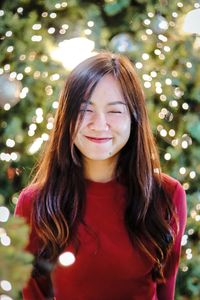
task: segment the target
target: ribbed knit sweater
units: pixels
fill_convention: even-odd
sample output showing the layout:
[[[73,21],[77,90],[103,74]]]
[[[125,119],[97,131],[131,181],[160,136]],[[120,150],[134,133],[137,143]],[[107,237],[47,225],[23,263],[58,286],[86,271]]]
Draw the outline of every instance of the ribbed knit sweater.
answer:
[[[185,229],[186,219],[186,202],[185,193],[182,187],[178,181],[168,176],[163,174],[163,183],[171,198],[177,212],[179,229],[170,254],[167,260],[164,272],[166,279],[166,283],[158,285],[152,279],[151,272],[153,265],[146,255],[133,246],[128,236],[124,223],[124,211],[126,203],[125,193],[126,191],[125,187],[114,180],[104,183],[86,181],[86,209],[84,217],[84,222],[90,226],[88,228],[81,223],[78,228],[78,237],[81,242],[77,253],[72,243],[68,245],[64,251],[73,254],[75,258],[74,263],[68,266],[63,265],[58,261],[51,273],[51,280],[56,300],[174,300],[175,285],[181,248],[181,239]],[[31,227],[30,240],[27,249],[36,255],[39,245],[38,238],[31,220],[32,209],[35,198],[35,191],[32,187],[28,187],[21,192],[16,208],[15,215],[24,216]],[[52,299],[45,296],[48,289],[49,281],[45,278],[36,279],[31,278],[23,291],[23,300],[37,300]]]

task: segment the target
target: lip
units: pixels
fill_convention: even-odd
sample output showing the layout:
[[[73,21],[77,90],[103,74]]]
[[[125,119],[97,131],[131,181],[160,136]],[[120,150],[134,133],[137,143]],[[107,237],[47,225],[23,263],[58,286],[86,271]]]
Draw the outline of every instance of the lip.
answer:
[[[111,140],[113,139],[109,137],[98,138],[96,137],[85,136],[87,139],[95,143],[105,143]]]

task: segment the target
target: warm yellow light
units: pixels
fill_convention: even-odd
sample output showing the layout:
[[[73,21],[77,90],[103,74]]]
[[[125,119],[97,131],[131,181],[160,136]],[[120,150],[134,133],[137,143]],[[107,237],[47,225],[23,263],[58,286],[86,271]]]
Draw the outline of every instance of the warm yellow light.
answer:
[[[58,48],[51,51],[51,57],[56,60],[61,61],[66,69],[71,70],[82,61],[91,56],[95,55],[97,53],[93,52],[95,45],[94,41],[88,39],[84,37],[76,37],[78,38],[74,38],[67,40],[65,40],[59,43]]]
[[[75,257],[73,253],[68,251],[63,253],[59,256],[59,261],[61,265],[65,266],[69,266],[73,264],[75,261]]]
[[[199,9],[195,9],[188,12],[186,16],[184,21],[183,30],[188,33],[195,34],[200,34],[200,7]]]

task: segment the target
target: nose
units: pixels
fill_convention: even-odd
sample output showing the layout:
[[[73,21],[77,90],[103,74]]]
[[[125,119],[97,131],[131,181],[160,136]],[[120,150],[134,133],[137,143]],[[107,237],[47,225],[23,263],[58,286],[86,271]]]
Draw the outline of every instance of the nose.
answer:
[[[109,129],[109,124],[107,122],[106,117],[104,113],[94,113],[92,119],[90,120],[89,127],[91,130],[100,131],[108,131]]]

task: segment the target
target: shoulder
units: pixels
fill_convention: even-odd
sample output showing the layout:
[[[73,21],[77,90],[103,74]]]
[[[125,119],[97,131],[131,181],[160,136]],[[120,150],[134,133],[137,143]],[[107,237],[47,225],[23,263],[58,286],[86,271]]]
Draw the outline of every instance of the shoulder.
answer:
[[[18,199],[15,210],[15,215],[24,217],[26,218],[29,223],[30,221],[30,220],[34,202],[37,197],[38,193],[38,188],[34,185],[30,185],[22,190],[18,198]]]
[[[177,192],[180,193],[180,192],[185,193],[185,192],[182,186],[178,180],[164,173],[161,173],[161,182],[163,189],[171,196],[169,197],[174,197]]]
[[[162,186],[164,190],[169,196],[171,200],[176,213],[178,217],[179,221],[180,228],[184,228],[186,223],[187,213],[187,208],[186,195],[185,191],[180,182],[176,179],[170,176],[163,173],[161,175],[161,180]]]

